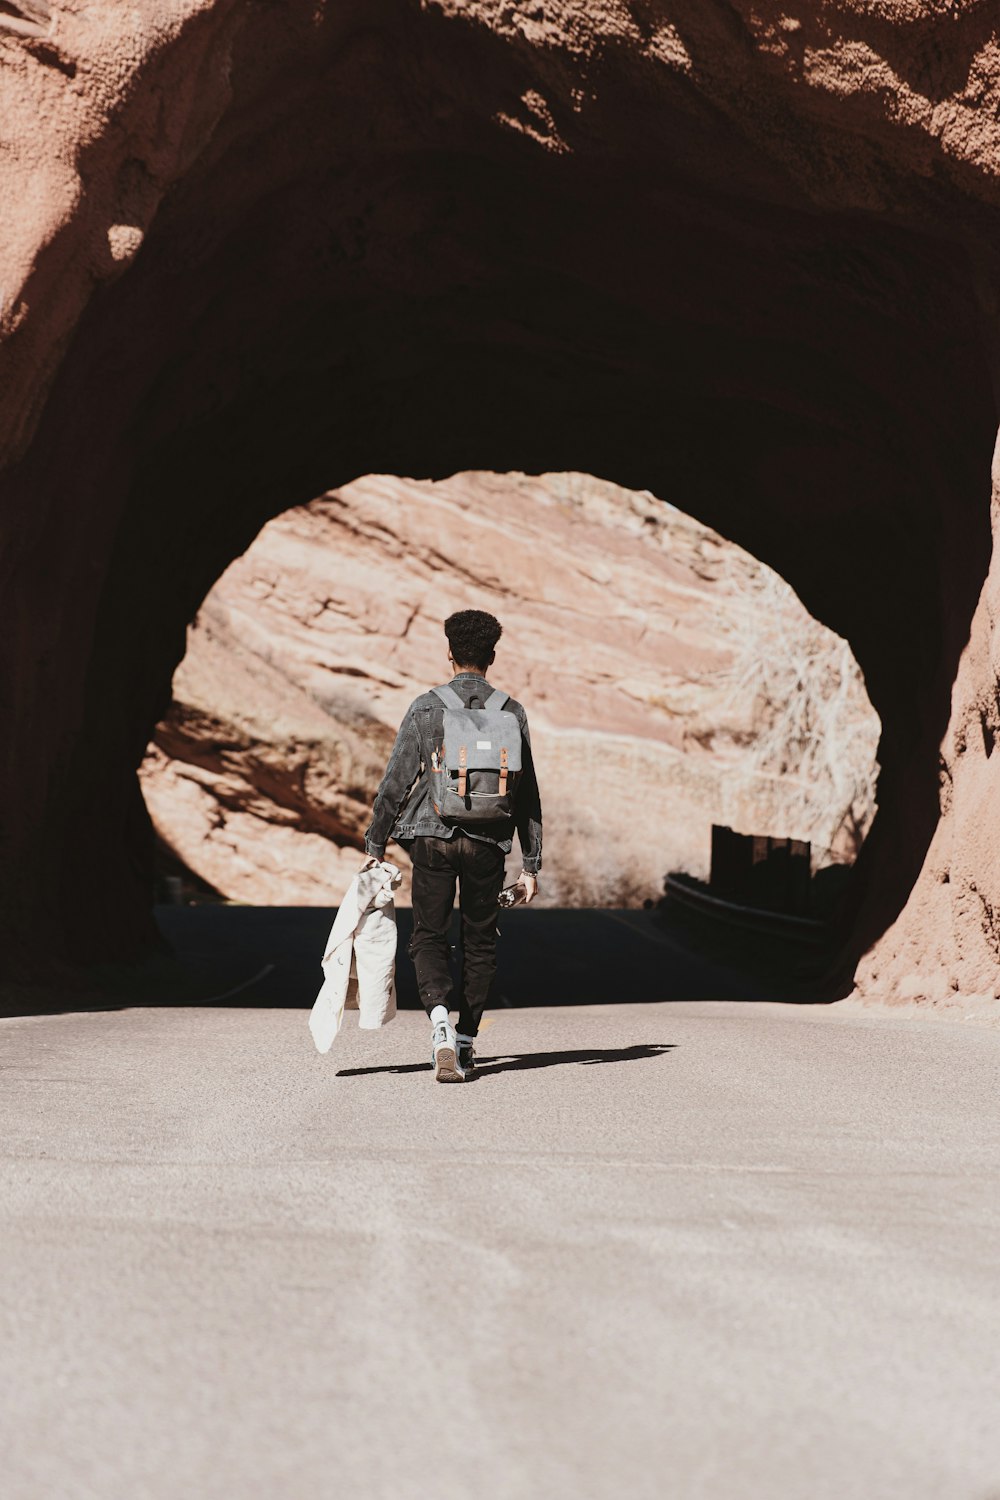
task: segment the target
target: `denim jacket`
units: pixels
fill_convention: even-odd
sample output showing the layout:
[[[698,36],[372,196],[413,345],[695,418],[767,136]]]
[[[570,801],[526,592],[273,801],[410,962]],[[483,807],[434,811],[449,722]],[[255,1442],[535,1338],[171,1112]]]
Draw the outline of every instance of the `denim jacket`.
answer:
[[[525,872],[536,873],[541,869],[542,821],[539,792],[534,768],[526,713],[522,705],[510,698],[503,707],[519,720],[522,738],[522,774],[517,789],[514,818],[478,828],[446,825],[434,810],[430,782],[431,751],[443,741],[444,705],[436,695],[429,691],[413,701],[400,727],[386,770],[375,799],[372,820],[365,834],[365,851],[381,860],[390,837],[405,846],[417,837],[450,838],[457,832],[498,845],[505,853],[511,850],[514,831],[518,834]],[[482,707],[493,690],[485,677],[476,673],[459,673],[450,684],[468,707]]]

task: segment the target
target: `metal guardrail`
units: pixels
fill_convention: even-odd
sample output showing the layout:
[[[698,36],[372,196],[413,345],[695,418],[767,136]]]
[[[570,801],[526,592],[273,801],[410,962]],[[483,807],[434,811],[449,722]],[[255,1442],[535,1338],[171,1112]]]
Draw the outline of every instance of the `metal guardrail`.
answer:
[[[820,947],[829,940],[829,930],[826,923],[818,918],[797,916],[734,903],[711,893],[705,885],[691,877],[678,874],[666,876],[665,887],[667,897],[716,922],[763,936],[777,937],[809,946]]]

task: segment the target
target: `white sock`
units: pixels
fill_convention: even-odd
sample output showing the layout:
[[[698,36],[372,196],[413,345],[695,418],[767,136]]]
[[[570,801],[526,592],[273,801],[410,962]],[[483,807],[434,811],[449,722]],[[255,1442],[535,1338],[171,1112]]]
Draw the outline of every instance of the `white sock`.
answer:
[[[449,1013],[448,1008],[440,1004],[434,1007],[430,1014],[430,1019],[433,1026],[443,1022],[447,1023],[449,1019]]]
[[[459,1042],[473,1043],[475,1039],[470,1035],[456,1032],[456,1037]]]

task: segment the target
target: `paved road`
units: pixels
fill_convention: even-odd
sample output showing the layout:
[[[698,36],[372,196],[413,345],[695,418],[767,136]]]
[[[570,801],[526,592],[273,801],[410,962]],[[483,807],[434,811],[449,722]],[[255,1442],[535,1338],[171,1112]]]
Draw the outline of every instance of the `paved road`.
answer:
[[[2,1021],[2,1490],[5,1500],[317,1500],[348,1495],[383,1500],[670,1497],[716,1500],[995,1500],[1000,1494],[1000,1213],[997,1093],[1000,1032],[846,1015],[832,1009],[702,1002],[497,1011],[484,1035],[482,1076],[461,1088],[433,1085],[423,1016],[405,1012],[382,1034],[346,1030],[326,1060],[313,1053],[302,1010],[158,1007]]]
[[[498,1007],[601,1003],[622,998],[623,976],[627,975],[627,997],[636,1001],[686,999],[762,999],[774,996],[744,974],[707,960],[704,953],[685,946],[651,914],[641,910],[544,909],[534,906],[500,914]],[[198,1003],[199,997],[226,996],[226,1004],[311,1005],[321,976],[317,967],[334,914],[322,908],[208,907],[158,907],[158,919],[178,958],[189,1003]],[[142,974],[148,1004],[150,980],[166,997],[177,997],[178,965],[165,964]],[[405,1007],[420,1008],[411,964],[403,959],[396,968],[400,1002]],[[411,911],[403,908],[397,912],[400,949],[405,948],[411,929]],[[457,912],[453,937],[458,942]],[[135,984],[127,975],[126,991]]]

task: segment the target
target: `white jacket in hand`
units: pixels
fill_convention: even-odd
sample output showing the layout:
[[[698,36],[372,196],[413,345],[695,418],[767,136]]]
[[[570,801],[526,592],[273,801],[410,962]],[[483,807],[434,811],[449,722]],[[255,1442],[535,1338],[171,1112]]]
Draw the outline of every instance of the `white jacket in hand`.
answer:
[[[326,1054],[340,1028],[345,1008],[358,1008],[360,1028],[376,1029],[394,1018],[396,1011],[395,977],[396,925],[392,893],[401,883],[401,872],[393,864],[383,861],[361,871],[350,883],[331,930],[322,962],[324,982],[310,1014],[309,1024],[316,1048]]]

